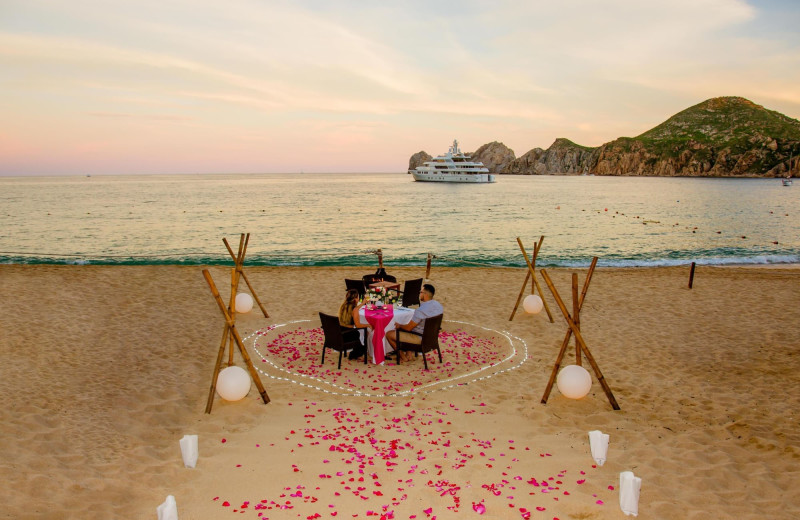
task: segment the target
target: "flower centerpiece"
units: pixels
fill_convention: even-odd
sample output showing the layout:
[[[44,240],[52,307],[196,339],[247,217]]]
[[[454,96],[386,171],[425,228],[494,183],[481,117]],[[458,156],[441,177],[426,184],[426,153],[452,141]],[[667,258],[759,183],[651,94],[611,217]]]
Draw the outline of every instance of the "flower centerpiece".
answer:
[[[375,287],[377,288],[372,288],[367,291],[367,299],[374,305],[382,306],[384,302],[386,295],[386,289],[383,287]]]
[[[386,304],[390,305],[397,301],[397,294],[388,292],[385,287],[375,287],[377,288],[372,288],[367,291],[366,296],[367,300],[380,307]]]

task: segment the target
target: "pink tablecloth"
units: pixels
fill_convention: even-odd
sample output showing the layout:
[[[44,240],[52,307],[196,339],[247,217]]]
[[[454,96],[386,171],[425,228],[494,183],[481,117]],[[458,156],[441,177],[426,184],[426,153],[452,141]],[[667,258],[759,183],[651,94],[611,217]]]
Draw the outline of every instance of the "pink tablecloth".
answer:
[[[365,309],[365,318],[369,324],[373,326],[372,341],[374,361],[378,365],[384,362],[385,356],[383,341],[385,336],[385,330],[387,326],[392,320],[394,315],[392,306],[384,306],[383,308]]]
[[[413,316],[413,309],[400,307],[394,310],[391,306],[386,306],[382,309],[376,309],[368,310],[365,306],[360,309],[360,314],[373,328],[368,349],[372,352],[373,359],[376,364],[384,363],[386,350],[392,350],[385,338],[386,331],[394,329],[396,323],[405,324],[409,322]]]

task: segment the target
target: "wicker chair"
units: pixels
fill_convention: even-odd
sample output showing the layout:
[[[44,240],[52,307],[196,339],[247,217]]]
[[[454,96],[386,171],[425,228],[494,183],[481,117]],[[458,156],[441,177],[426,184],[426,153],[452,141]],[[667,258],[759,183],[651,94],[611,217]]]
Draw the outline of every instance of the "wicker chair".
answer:
[[[414,334],[407,331],[397,331],[396,351],[412,351],[416,354],[421,353],[423,358],[425,370],[429,370],[426,357],[426,353],[432,350],[438,351],[439,362],[442,363],[442,357],[438,339],[439,332],[441,328],[441,323],[443,318],[442,314],[425,319],[421,340],[419,344],[406,342],[401,339],[404,334]],[[400,354],[397,357],[398,366],[400,363]]]
[[[339,352],[338,369],[341,369],[341,365],[343,354],[348,350],[355,348],[359,348],[363,346],[360,341],[356,340],[345,341],[339,321],[338,316],[331,316],[320,312],[319,314],[325,338],[322,352],[321,365],[324,365],[325,352],[328,348]],[[364,363],[366,366],[368,356],[364,355]]]
[[[419,278],[405,281],[403,289],[400,293],[402,297],[402,306],[407,307],[420,304],[419,296],[423,283],[423,279]]]
[[[358,291],[360,297],[363,297],[366,291],[365,286],[363,280],[351,279],[345,279],[346,288],[347,290],[354,289]]]

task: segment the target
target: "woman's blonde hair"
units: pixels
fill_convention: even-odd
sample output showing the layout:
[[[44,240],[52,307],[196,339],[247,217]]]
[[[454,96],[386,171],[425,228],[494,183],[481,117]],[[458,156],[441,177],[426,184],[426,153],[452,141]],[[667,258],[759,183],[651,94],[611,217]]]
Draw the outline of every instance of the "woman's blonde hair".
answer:
[[[354,324],[353,315],[353,310],[357,305],[359,297],[359,292],[355,289],[349,289],[346,293],[345,300],[340,306],[338,316],[340,325],[347,326],[351,326]]]

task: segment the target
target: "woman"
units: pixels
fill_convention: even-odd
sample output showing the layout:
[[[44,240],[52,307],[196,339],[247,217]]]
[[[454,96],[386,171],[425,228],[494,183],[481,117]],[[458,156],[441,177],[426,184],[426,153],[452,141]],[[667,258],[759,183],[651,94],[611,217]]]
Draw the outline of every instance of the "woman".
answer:
[[[340,306],[338,316],[343,335],[345,341],[357,340],[361,343],[360,347],[354,348],[349,355],[349,359],[359,359],[367,353],[365,344],[368,331],[364,330],[364,340],[362,340],[358,329],[367,329],[372,327],[367,323],[360,322],[359,310],[366,302],[359,303],[359,292],[355,289],[349,289],[346,293],[345,300]]]

